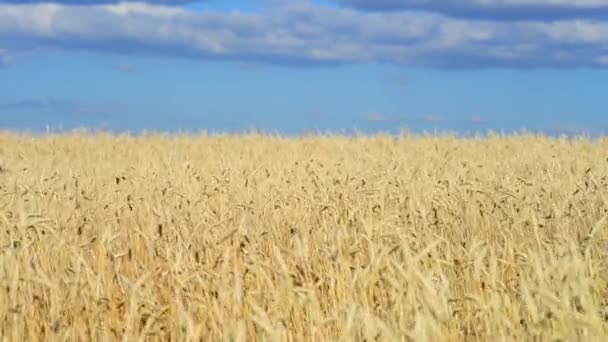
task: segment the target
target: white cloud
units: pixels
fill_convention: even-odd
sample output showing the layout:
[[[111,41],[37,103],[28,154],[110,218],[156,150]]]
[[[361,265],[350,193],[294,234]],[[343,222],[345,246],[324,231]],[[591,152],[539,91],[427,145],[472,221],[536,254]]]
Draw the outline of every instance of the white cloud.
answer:
[[[384,13],[368,12],[310,4],[304,0],[269,7],[257,13],[193,12],[183,8],[139,3],[123,3],[114,5],[74,6],[56,4],[0,5],[0,46],[13,50],[49,47],[157,55],[169,55],[192,58],[295,65],[311,65],[341,63],[379,62],[406,65],[453,68],[506,67],[574,67],[583,66],[606,67],[605,58],[608,53],[608,22],[589,19],[575,19],[550,21],[499,21],[455,19],[443,15],[403,11]]]
[[[33,35],[47,36],[53,34],[53,25],[56,21],[56,16],[64,7],[61,5],[48,3],[31,6],[0,5],[0,26],[0,30],[28,31]],[[29,9],[33,11],[25,18],[23,13]]]
[[[196,2],[201,2],[206,0],[0,0],[0,3],[27,4],[32,4],[47,3],[51,2],[60,4],[75,5],[85,5],[106,4],[129,3],[143,3],[163,5],[178,5]]]
[[[135,15],[144,15],[154,17],[169,17],[183,15],[187,13],[186,10],[180,7],[160,6],[151,6],[142,2],[131,3],[129,2],[120,2],[120,3],[101,6],[105,9],[116,14],[124,16]]]

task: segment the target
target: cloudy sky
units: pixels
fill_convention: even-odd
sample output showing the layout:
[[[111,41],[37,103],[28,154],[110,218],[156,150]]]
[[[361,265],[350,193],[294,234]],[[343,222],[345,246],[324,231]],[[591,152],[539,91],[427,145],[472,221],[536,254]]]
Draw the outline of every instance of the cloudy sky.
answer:
[[[508,131],[525,129],[553,133],[608,133],[608,0],[236,0],[176,1],[160,0],[136,1],[88,0],[41,1],[31,0],[0,0],[0,129],[36,130],[87,127],[115,130],[178,130],[238,131],[253,129],[291,134],[309,131],[398,131],[403,128],[418,131],[446,130],[459,132]]]

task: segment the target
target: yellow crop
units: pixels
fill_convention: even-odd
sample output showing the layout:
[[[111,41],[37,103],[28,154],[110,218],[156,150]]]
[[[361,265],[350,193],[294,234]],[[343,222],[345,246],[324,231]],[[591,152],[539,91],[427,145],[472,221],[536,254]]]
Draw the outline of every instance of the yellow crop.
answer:
[[[6,341],[172,340],[181,341],[608,341],[608,140],[565,139],[526,135],[467,139],[445,136],[394,137],[380,135],[364,137],[314,136],[291,138],[260,135],[224,136],[72,134],[40,136],[0,134],[0,336]]]

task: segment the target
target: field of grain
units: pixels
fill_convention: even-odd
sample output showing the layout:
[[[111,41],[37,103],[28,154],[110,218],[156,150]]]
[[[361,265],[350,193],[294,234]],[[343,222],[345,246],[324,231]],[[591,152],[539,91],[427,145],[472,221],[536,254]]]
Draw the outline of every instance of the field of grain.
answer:
[[[315,136],[292,138],[251,134],[239,136],[189,136],[82,134],[35,136],[0,134],[0,334],[5,341],[173,340],[188,341],[608,341],[608,140],[550,138],[528,135],[464,139],[447,136]]]

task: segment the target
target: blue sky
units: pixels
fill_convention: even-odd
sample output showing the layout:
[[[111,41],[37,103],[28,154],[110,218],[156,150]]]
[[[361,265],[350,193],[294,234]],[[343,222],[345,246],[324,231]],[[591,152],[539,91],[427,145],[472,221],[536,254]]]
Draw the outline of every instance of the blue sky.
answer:
[[[608,0],[324,0],[258,0],[156,1],[68,0],[45,3],[33,0],[0,0],[0,129],[38,131],[84,127],[117,131],[174,130],[234,132],[253,129],[290,134],[313,130],[339,132],[355,130],[369,132],[400,130],[470,132],[532,130],[554,134],[586,132],[594,135],[608,132],[606,93],[608,86]]]

